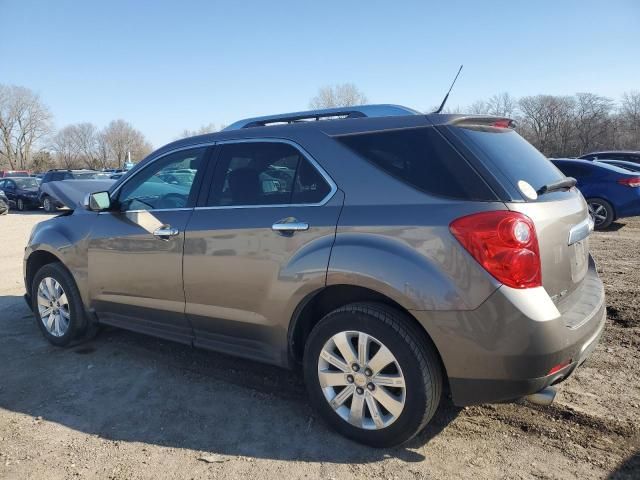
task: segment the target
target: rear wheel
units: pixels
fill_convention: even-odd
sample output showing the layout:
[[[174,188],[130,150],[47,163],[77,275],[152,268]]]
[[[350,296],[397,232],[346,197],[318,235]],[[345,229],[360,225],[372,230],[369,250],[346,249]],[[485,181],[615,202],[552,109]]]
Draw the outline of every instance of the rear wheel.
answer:
[[[590,214],[594,222],[594,228],[597,230],[605,229],[610,226],[614,219],[614,211],[612,205],[604,199],[596,198],[587,199]]]
[[[406,315],[385,305],[369,303],[359,303],[345,306],[330,313],[321,320],[311,333],[306,345],[304,357],[305,380],[312,404],[329,424],[342,434],[359,442],[376,447],[391,447],[405,442],[421,431],[434,414],[440,401],[442,386],[442,374],[439,359],[434,347],[423,332],[418,329]]]

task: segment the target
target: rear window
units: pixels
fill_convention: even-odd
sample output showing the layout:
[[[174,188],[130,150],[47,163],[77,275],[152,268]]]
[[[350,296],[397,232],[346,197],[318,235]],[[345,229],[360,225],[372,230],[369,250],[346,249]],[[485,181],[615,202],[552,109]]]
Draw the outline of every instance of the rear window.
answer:
[[[453,130],[464,139],[467,145],[506,177],[515,187],[520,180],[529,183],[536,191],[545,185],[563,178],[563,176],[546,157],[514,131],[507,128],[499,128],[476,126],[467,126],[463,127],[454,127]]]
[[[385,131],[338,136],[334,138],[373,164],[394,177],[426,193],[444,197],[468,200],[496,200],[495,196],[479,175],[448,143],[440,134],[430,126],[410,129]]]

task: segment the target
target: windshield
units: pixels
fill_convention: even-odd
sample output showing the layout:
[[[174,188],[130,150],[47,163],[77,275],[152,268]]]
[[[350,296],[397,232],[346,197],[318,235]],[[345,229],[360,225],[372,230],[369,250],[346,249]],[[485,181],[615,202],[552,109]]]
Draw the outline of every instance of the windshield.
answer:
[[[497,128],[477,126],[470,126],[466,127],[457,127],[453,129],[465,138],[471,146],[478,150],[515,186],[521,181],[527,182],[536,191],[544,186],[562,179],[563,175],[545,156],[513,130],[508,128]]]
[[[28,178],[14,178],[13,180],[19,188],[37,188],[39,187],[39,183],[37,179],[36,178],[32,178],[26,177]]]

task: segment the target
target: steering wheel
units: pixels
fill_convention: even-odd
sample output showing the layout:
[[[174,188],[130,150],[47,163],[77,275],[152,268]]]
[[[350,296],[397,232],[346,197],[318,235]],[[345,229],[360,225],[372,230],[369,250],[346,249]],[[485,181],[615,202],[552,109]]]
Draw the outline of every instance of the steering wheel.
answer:
[[[161,206],[158,208],[183,208],[187,206],[188,197],[183,194],[177,193],[169,193],[164,195],[159,203]]]

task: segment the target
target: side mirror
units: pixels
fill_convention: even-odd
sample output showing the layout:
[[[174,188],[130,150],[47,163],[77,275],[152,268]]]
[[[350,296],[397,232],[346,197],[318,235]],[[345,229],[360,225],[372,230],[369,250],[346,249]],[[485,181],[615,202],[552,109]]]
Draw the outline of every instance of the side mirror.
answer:
[[[108,210],[111,206],[111,199],[108,191],[103,191],[90,194],[85,198],[84,205],[86,209],[91,211],[98,212]]]

